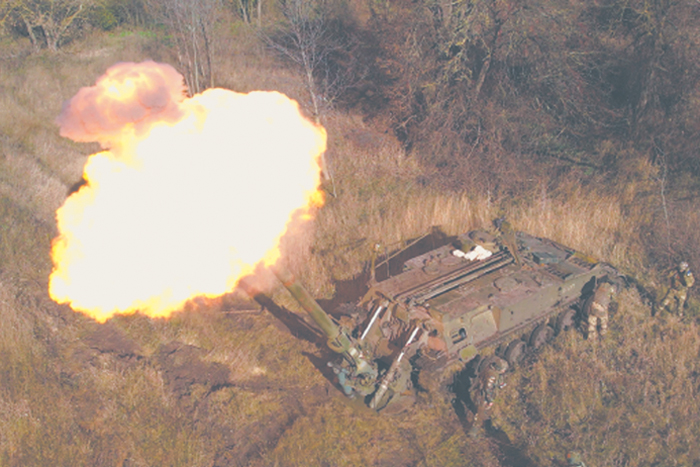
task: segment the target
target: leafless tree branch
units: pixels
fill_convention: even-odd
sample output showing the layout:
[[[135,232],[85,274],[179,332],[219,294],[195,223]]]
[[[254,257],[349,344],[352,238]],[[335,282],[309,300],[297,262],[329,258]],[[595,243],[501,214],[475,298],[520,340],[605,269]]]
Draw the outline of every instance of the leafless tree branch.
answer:
[[[212,63],[212,37],[211,30],[214,20],[214,14],[219,0],[149,0],[150,5],[160,19],[168,29],[174,40],[176,45],[179,63],[185,77],[186,84],[191,95],[197,94],[212,86],[214,81]]]

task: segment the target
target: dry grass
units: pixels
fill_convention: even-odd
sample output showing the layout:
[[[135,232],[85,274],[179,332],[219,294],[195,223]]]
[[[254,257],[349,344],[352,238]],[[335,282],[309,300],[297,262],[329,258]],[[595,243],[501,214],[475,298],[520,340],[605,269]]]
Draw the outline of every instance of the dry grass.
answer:
[[[634,251],[637,238],[634,229],[634,220],[624,214],[624,202],[618,195],[592,192],[587,192],[575,185],[565,188],[566,196],[552,197],[543,189],[537,198],[531,203],[516,210],[513,214],[513,224],[520,230],[530,232],[538,236],[555,239],[566,245],[611,263],[626,270],[635,270],[641,266],[639,253]]]
[[[220,313],[225,311],[258,310],[260,305],[238,294],[176,314],[170,320],[152,320],[139,315],[118,317],[107,323],[123,341],[124,350],[93,339],[106,328],[49,301],[46,293],[50,240],[55,233],[53,210],[64,201],[68,188],[79,179],[86,154],[92,149],[60,139],[52,122],[64,101],[116,61],[168,58],[155,38],[120,33],[76,43],[62,56],[37,54],[20,59],[2,58],[0,104],[0,269],[0,465],[267,466],[355,466],[359,465],[508,466],[499,447],[490,438],[471,439],[465,435],[446,394],[426,394],[413,411],[391,418],[351,410],[318,370],[325,352],[313,343],[295,337],[268,312]],[[653,173],[620,189],[592,190],[570,185],[551,193],[540,187],[516,200],[494,200],[486,193],[450,193],[434,189],[428,181],[434,176],[403,151],[394,138],[356,116],[332,111],[324,120],[329,132],[329,158],[334,176],[326,203],[312,224],[285,240],[285,259],[317,298],[333,298],[336,281],[357,278],[367,266],[375,242],[393,249],[439,225],[450,236],[474,228],[489,228],[493,218],[506,214],[517,228],[551,238],[604,259],[630,273],[648,274],[650,260],[642,246],[640,225],[649,223],[648,213],[634,204],[654,197]],[[508,434],[522,454],[546,466],[572,448],[584,451],[588,465],[688,465],[700,456],[691,440],[697,440],[697,401],[700,344],[697,325],[672,318],[650,321],[648,307],[631,290],[622,295],[610,338],[597,348],[571,332],[513,375],[498,404],[493,422]],[[234,90],[279,89],[305,102],[300,79],[262,53],[243,25],[218,42],[217,82]],[[228,383],[214,388],[205,379],[191,383],[186,391],[176,390],[171,370],[159,355],[173,341],[199,350],[188,366],[222,365],[229,371]],[[700,218],[693,207],[673,206],[676,213],[687,212],[682,225],[697,246]],[[300,311],[279,287],[272,295],[277,305]]]
[[[336,190],[338,197],[327,196],[326,206],[319,212],[315,225],[305,233],[290,240],[286,255],[294,270],[304,277],[317,295],[333,295],[330,279],[343,280],[359,275],[370,259],[373,246],[378,243],[390,251],[400,248],[406,240],[419,237],[435,226],[448,235],[454,235],[476,228],[493,229],[492,220],[505,215],[517,229],[555,240],[610,263],[626,272],[645,270],[648,266],[638,225],[640,212],[646,214],[642,208],[630,208],[638,199],[630,200],[616,190],[585,189],[573,182],[552,193],[543,188],[524,194],[519,200],[490,198],[488,193],[455,193],[426,187],[422,180],[430,175],[389,136],[373,131],[355,117],[334,115],[328,125],[330,135],[329,154],[334,174],[334,185],[327,183],[327,190]],[[316,255],[310,254],[312,245]]]
[[[567,335],[530,366],[516,372],[511,379],[513,383],[504,394],[495,420],[512,438],[521,440],[531,458],[544,465],[568,450],[583,450],[587,463],[595,465],[690,465],[700,454],[692,440],[696,438],[700,427],[696,418],[699,367],[696,359],[700,348],[700,338],[696,323],[683,323],[675,318],[660,321],[649,319],[649,308],[641,303],[635,292],[627,291],[619,297],[620,307],[609,338],[597,346],[582,340],[576,335]]]

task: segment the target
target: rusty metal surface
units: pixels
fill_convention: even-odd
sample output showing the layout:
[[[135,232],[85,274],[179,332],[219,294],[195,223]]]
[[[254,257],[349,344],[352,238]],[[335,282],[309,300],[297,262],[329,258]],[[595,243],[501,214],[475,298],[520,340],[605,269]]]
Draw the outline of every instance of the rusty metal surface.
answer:
[[[411,259],[405,263],[404,272],[373,286],[373,293],[383,297],[409,311],[418,306],[426,308],[442,323],[444,340],[449,352],[454,355],[467,346],[472,345],[478,348],[489,345],[544,319],[580,298],[587,284],[614,270],[599,264],[596,260],[550,240],[538,238],[518,231],[515,238],[521,263],[517,264],[507,249],[498,250],[487,259],[470,261],[453,255],[454,247],[447,245]]]

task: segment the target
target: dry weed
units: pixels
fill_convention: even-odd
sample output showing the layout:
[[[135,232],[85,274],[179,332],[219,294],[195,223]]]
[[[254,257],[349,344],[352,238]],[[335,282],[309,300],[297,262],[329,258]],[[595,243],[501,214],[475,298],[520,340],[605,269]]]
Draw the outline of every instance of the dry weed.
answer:
[[[90,347],[86,338],[97,325],[47,301],[46,282],[50,270],[49,243],[54,231],[51,214],[80,176],[86,155],[96,148],[63,141],[52,124],[63,102],[118,60],[165,59],[170,52],[156,38],[135,34],[90,37],[90,42],[77,42],[61,57],[39,54],[24,60],[5,58],[0,74],[5,92],[0,97],[0,170],[0,460],[1,465],[291,465],[360,465],[499,466],[503,455],[489,438],[468,439],[445,394],[422,395],[422,404],[395,418],[352,411],[321,372],[325,355],[314,343],[296,338],[268,312],[230,315],[200,304],[162,321],[137,315],[117,317],[110,322],[141,350],[138,354],[122,356]],[[627,272],[644,272],[649,263],[640,228],[659,218],[636,204],[656,196],[652,167],[632,170],[648,176],[619,190],[585,189],[571,184],[552,192],[540,187],[515,199],[493,199],[489,193],[437,191],[430,179],[437,176],[404,151],[392,136],[357,116],[335,111],[323,116],[329,133],[328,157],[334,180],[326,182],[327,201],[314,220],[284,240],[285,260],[316,298],[333,298],[335,281],[358,278],[368,266],[375,243],[390,252],[437,226],[450,236],[475,228],[491,228],[493,218],[505,214],[518,229],[556,240],[607,261]],[[609,338],[596,348],[573,332],[562,336],[530,365],[513,372],[496,408],[494,422],[524,454],[541,465],[556,463],[568,449],[581,449],[591,465],[690,465],[700,454],[692,441],[698,437],[697,401],[700,345],[697,326],[672,317],[650,320],[648,306],[631,290],[621,295]],[[277,65],[241,25],[219,41],[215,82],[235,90],[277,89],[295,97],[305,106],[305,92],[299,77]],[[188,393],[174,393],[155,357],[163,346],[175,341],[199,349],[202,362],[225,365],[230,371],[229,381],[217,389],[193,382]],[[687,245],[697,244],[700,219],[692,203],[672,206],[677,224],[675,252],[698,256]],[[280,287],[271,295],[277,306],[304,314]],[[271,276],[261,280],[276,285]]]

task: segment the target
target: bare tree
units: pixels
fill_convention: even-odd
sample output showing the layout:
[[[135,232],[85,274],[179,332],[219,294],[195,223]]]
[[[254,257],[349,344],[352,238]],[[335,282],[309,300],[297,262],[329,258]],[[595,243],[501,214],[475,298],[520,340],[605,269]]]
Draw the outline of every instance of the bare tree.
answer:
[[[5,27],[6,21],[11,15],[13,6],[13,2],[9,0],[0,0],[0,28]]]
[[[212,28],[214,20],[214,15],[218,0],[150,0],[151,5],[168,29],[176,43],[179,64],[184,73],[190,95],[196,94],[214,85],[214,79],[212,65]]]
[[[33,46],[38,49],[44,45],[52,51],[57,51],[63,41],[65,41],[76,28],[89,10],[94,6],[94,2],[87,0],[11,0],[0,7],[0,15],[5,8],[5,17],[13,17],[25,27]]]
[[[274,50],[295,64],[299,66],[305,79],[305,85],[311,102],[313,115],[317,122],[320,122],[322,97],[319,87],[316,82],[316,76],[325,64],[328,57],[335,47],[329,37],[327,20],[323,2],[316,2],[312,0],[282,0],[281,4],[285,22],[282,30],[278,30],[272,35],[266,36],[266,41]]]
[[[144,26],[148,24],[151,20],[147,13],[147,9],[146,6],[147,0],[102,0],[108,2],[104,5],[108,5],[109,9],[113,11],[115,15],[119,18],[120,22],[133,25]]]
[[[245,0],[238,0],[238,7],[242,17],[245,23],[249,24],[250,22],[249,2]]]
[[[324,0],[279,0],[284,18],[284,22],[269,34],[263,34],[263,39],[275,52],[299,68],[304,78],[305,87],[309,97],[311,114],[317,123],[321,123],[324,112],[332,105],[337,98],[362,78],[357,68],[346,64],[354,60],[354,50],[357,44],[352,35],[345,34],[340,21],[331,17],[331,6]],[[321,163],[324,177],[334,183],[324,154]],[[338,58],[342,55],[346,65],[340,65]]]
[[[262,0],[227,0],[230,5],[236,10],[237,10],[243,20],[247,24],[252,23],[254,11],[256,15],[256,22],[258,27],[261,27]]]

